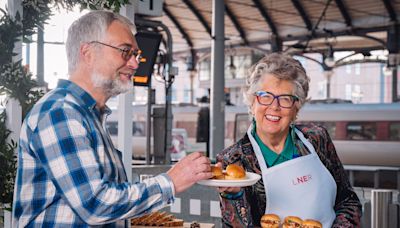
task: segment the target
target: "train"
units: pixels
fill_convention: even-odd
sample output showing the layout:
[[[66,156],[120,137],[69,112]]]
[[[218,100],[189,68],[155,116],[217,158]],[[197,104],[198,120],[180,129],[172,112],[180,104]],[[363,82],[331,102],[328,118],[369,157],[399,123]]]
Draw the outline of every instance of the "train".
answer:
[[[339,157],[344,165],[354,165],[387,166],[400,167],[400,103],[368,104],[360,104],[342,103],[340,104],[306,104],[300,111],[296,121],[299,123],[312,123],[323,126],[327,129],[332,139]],[[184,144],[188,153],[191,150],[205,149],[205,143],[201,143],[197,142],[197,132],[199,113],[200,107],[191,105],[173,105],[172,109],[173,117],[173,135],[175,131],[185,136]],[[250,123],[247,107],[243,106],[225,106],[225,146],[229,146],[244,135]],[[147,106],[143,105],[134,105],[132,117],[133,125],[132,130],[133,150],[133,157],[139,159],[145,158],[147,129],[146,124]],[[113,141],[117,143],[118,122],[117,122],[118,110],[113,110],[113,112],[108,118],[106,122],[107,127]]]

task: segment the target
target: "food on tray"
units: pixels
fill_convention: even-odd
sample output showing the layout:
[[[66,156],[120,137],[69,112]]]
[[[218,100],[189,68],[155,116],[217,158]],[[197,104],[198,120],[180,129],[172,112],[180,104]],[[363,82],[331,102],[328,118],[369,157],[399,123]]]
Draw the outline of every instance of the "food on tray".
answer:
[[[231,164],[226,167],[225,179],[233,180],[238,179],[244,179],[246,175],[246,173],[243,167],[240,166],[235,164]]]
[[[217,179],[236,180],[243,179],[246,177],[246,173],[243,167],[240,166],[235,164],[229,164],[226,168],[225,172],[224,170],[223,172],[222,169],[220,167],[214,166],[211,167],[211,171],[213,174],[213,179]]]
[[[278,215],[274,214],[264,214],[261,218],[261,219],[260,223],[262,228],[279,228],[280,223],[280,219]]]
[[[161,226],[170,227],[183,226],[184,222],[182,219],[178,219],[173,215],[166,212],[155,212],[139,217],[135,218],[131,220],[131,226]]]
[[[213,173],[213,178],[216,179],[225,179],[224,176],[223,172],[221,168],[221,167],[216,166],[212,166],[211,169],[212,175]]]
[[[302,227],[302,222],[304,221],[300,218],[295,216],[287,216],[284,220],[284,222],[282,227],[285,228],[298,228]]]
[[[302,224],[302,228],[321,228],[323,227],[321,223],[319,221],[310,219],[305,219],[307,220],[304,220]]]

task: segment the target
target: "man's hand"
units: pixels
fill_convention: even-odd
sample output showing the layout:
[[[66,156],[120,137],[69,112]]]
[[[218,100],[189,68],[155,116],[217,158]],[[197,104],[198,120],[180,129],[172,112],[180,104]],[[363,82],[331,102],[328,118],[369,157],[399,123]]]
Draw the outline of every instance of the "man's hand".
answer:
[[[170,177],[174,184],[176,194],[177,193],[181,192],[187,189],[200,180],[208,179],[212,177],[210,162],[209,158],[205,157],[203,153],[199,152],[194,152],[187,156],[182,159],[171,168],[167,173]]]

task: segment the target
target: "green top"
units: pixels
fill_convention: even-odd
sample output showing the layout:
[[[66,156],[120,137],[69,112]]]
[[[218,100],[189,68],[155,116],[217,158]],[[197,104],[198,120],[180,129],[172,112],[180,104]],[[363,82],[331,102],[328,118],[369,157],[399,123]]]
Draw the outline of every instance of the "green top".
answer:
[[[254,123],[254,128],[252,132],[252,134],[256,141],[259,146],[267,165],[267,167],[271,167],[284,162],[300,156],[299,155],[298,150],[293,142],[292,137],[293,131],[290,130],[286,139],[283,151],[279,154],[278,154],[270,149],[269,147],[264,144],[257,134],[255,130],[255,125]]]

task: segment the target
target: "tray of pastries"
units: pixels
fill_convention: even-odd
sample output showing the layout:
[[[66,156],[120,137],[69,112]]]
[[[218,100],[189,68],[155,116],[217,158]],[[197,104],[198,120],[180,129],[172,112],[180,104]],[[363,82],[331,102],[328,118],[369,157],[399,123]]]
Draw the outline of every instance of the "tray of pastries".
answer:
[[[139,228],[140,227],[183,227],[184,221],[181,219],[176,218],[175,216],[166,212],[161,212],[157,211],[143,216],[132,219],[131,220],[131,227],[135,227]]]

